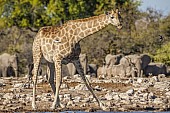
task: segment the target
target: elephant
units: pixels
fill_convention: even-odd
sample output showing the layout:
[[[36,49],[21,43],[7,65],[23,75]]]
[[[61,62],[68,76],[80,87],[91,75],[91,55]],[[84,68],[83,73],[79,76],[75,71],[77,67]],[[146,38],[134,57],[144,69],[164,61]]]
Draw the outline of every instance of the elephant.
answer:
[[[109,67],[113,66],[114,65],[118,65],[120,61],[120,60],[123,56],[123,54],[111,55],[113,54],[108,54],[107,56],[106,54],[105,60],[106,66]]]
[[[87,74],[91,75],[92,76],[97,77],[97,73],[98,65],[94,64],[88,64],[87,69]]]
[[[149,74],[153,75],[166,74],[167,74],[167,68],[165,64],[161,63],[149,63],[147,67],[146,67],[144,71],[145,75],[151,75]]]
[[[142,77],[143,76],[143,72],[148,64],[152,61],[151,60],[150,56],[146,54],[142,54],[138,55],[134,54],[136,55],[130,55],[124,56],[127,58],[122,58],[120,61],[120,64],[128,65],[127,57],[128,58],[130,62],[134,65],[135,65],[135,66],[137,70],[137,75],[138,77]]]
[[[88,60],[87,59],[87,55],[85,54],[80,54],[79,56],[80,62],[84,71],[85,76],[87,73],[87,64]],[[68,63],[67,66],[69,74],[70,76],[71,74],[71,76],[76,74],[76,69],[73,63]]]
[[[102,76],[106,75],[106,71],[105,66],[101,66],[103,67],[98,67],[97,72],[97,78],[102,78]]]
[[[0,55],[0,68],[1,76],[6,77],[8,76],[6,75],[11,76],[7,74],[13,73],[9,71],[14,71],[15,76],[18,77],[18,59],[17,55],[11,55],[7,53],[2,53],[4,54]]]

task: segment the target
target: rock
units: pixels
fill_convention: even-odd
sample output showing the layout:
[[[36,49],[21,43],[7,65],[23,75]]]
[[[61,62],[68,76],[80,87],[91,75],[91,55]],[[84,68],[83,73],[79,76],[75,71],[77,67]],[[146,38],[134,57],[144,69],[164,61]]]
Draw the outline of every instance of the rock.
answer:
[[[17,83],[12,86],[15,88],[21,88],[23,85],[23,83]]]
[[[129,89],[126,93],[130,96],[132,96],[134,93],[134,89]]]
[[[64,83],[62,84],[61,84],[60,88],[64,89],[68,89],[68,85]]]
[[[66,101],[70,101],[72,98],[71,99],[71,94],[64,94],[64,99],[62,100]]]
[[[7,86],[3,83],[0,83],[0,87],[5,86]]]
[[[169,91],[165,93],[165,95],[170,96],[170,91]]]
[[[129,95],[126,93],[120,93],[119,96],[121,100],[128,100],[129,99]]]
[[[146,101],[148,98],[149,93],[148,95],[148,93],[144,93],[143,96],[143,97]]]
[[[163,102],[162,98],[155,98],[153,102],[158,105],[158,104],[162,104]]]
[[[67,106],[75,106],[75,103],[72,101],[68,101]]]
[[[15,95],[12,93],[7,93],[5,94],[4,94],[3,98],[6,99],[8,99],[12,100],[13,99]]]
[[[161,78],[166,78],[166,75],[164,74],[159,74],[158,77],[159,81]]]
[[[141,84],[143,82],[143,78],[138,78],[137,81],[137,83]]]
[[[11,100],[7,99],[3,101],[3,105],[11,104],[13,102]]]
[[[157,76],[152,76],[154,77],[150,78],[150,82],[159,82],[159,80]]]
[[[98,91],[102,91],[102,88],[101,87],[97,85],[97,86],[94,87],[94,90]]]
[[[90,105],[88,103],[84,103],[79,106],[81,107],[88,107]]]
[[[91,78],[91,75],[85,75],[88,80],[92,79]]]
[[[148,95],[148,99],[155,99],[156,97],[151,91]]]
[[[85,84],[77,84],[79,85],[75,86],[75,90],[88,90]]]
[[[82,100],[80,101],[86,103],[90,102],[91,99],[89,98],[83,98],[85,99]]]
[[[113,94],[111,93],[107,93],[105,96],[106,100],[112,100],[113,98]]]
[[[81,101],[79,100],[83,99],[79,96],[76,96],[73,101],[76,103]]]
[[[121,100],[120,96],[117,94],[118,95],[114,95],[113,98],[113,99],[119,101],[117,100]]]

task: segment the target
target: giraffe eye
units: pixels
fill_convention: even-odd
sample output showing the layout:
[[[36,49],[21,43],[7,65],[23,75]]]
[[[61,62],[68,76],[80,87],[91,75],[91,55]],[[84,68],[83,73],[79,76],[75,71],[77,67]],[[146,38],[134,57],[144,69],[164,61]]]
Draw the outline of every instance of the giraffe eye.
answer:
[[[111,17],[112,20],[114,17]]]

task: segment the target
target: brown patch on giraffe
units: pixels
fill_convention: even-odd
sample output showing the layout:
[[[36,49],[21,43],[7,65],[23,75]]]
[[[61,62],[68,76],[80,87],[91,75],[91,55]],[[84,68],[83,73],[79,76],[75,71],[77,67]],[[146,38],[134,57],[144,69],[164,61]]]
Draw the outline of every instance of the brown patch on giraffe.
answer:
[[[52,48],[50,44],[45,45],[47,46],[47,51],[50,51]]]
[[[88,23],[84,23],[81,25],[81,29],[83,32],[86,28],[87,30],[87,28],[86,24]]]
[[[60,54],[64,54],[63,55],[67,52],[66,51],[64,48],[61,52],[60,50]]]
[[[51,39],[49,39],[49,43],[52,44],[53,40]]]
[[[59,48],[59,50],[63,50],[64,49],[64,45],[60,45]]]
[[[93,27],[96,27],[100,24],[96,21],[93,22]]]
[[[85,36],[84,32],[82,32],[78,35],[81,37],[84,37]]]
[[[76,29],[76,25],[72,25],[72,28],[73,30]]]
[[[67,41],[67,37],[65,36],[63,36],[61,40],[61,44],[62,42],[66,42]]]
[[[64,44],[64,48],[70,47],[69,46],[69,42],[67,42]]]
[[[82,30],[80,28],[76,28],[74,31],[74,35],[78,35],[80,30]]]
[[[61,37],[62,35],[61,31],[58,32],[58,37]]]
[[[71,28],[70,33],[71,34],[73,34],[73,30]]]
[[[62,28],[61,32],[64,36],[65,33],[65,30],[63,29]]]
[[[93,26],[93,22],[91,20],[88,24],[88,28],[91,28]]]

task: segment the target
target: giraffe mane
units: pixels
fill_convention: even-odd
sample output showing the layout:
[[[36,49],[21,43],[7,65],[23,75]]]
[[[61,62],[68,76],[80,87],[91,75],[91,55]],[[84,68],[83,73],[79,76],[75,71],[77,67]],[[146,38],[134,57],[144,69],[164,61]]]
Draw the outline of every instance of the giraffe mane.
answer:
[[[73,22],[84,22],[97,19],[100,17],[104,16],[106,14],[102,14],[100,15],[87,18],[79,19],[74,20],[70,20],[65,23],[66,24]]]

